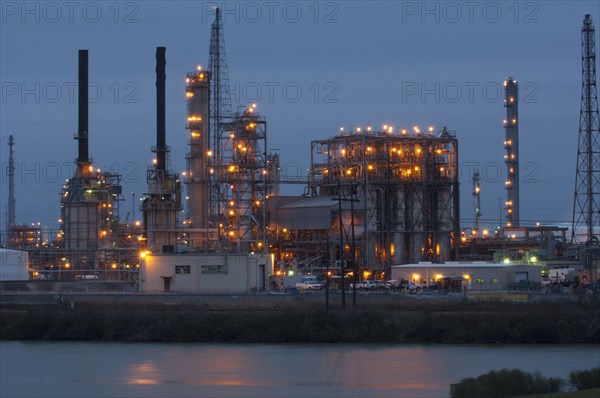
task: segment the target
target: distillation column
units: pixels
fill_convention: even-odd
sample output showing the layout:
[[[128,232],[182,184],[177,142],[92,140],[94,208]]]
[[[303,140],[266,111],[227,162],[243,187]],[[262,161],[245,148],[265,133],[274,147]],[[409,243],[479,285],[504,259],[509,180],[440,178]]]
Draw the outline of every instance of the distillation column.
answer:
[[[507,227],[519,227],[519,166],[518,125],[519,121],[518,116],[518,88],[517,81],[510,77],[504,82],[505,94],[504,105],[506,109],[506,119],[504,120],[505,134],[504,146],[506,150],[505,158],[505,162],[507,166],[507,178],[505,182],[505,187],[507,191],[507,199],[505,203],[506,213]]]
[[[188,73],[186,81],[186,94],[188,106],[187,128],[190,134],[189,149],[187,156],[188,167],[186,183],[188,190],[188,226],[192,229],[208,229],[210,199],[209,184],[209,157],[213,155],[210,146],[209,106],[210,100],[210,73],[198,67],[197,71]]]

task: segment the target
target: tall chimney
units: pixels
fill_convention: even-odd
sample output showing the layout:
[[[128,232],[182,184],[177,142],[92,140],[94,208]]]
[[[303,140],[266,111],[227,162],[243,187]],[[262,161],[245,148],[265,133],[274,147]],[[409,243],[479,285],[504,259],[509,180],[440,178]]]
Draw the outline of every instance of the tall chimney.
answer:
[[[88,100],[88,88],[89,84],[88,69],[88,50],[79,50],[79,66],[78,97],[79,108],[78,111],[78,135],[76,139],[78,140],[78,155],[77,162],[79,167],[86,167],[89,162],[88,133],[88,115],[89,111]]]
[[[165,103],[166,59],[165,55],[166,51],[166,47],[157,47],[156,52],[156,84],[157,106],[156,110],[157,124],[157,137],[156,148],[157,158],[156,169],[164,171],[166,170],[166,154],[169,150],[166,146],[166,116]]]

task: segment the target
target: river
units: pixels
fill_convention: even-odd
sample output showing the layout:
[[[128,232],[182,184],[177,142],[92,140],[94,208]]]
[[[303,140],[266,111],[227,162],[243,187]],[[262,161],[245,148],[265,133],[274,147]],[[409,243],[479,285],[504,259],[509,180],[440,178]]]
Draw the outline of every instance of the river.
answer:
[[[400,345],[230,345],[196,344],[50,343],[0,342],[0,394],[1,398],[24,397],[227,397],[309,397],[371,397],[418,398],[448,397],[449,385],[465,377],[478,375],[494,369],[517,368],[527,371],[539,371],[545,376],[566,377],[571,370],[591,368],[600,364],[600,346],[562,346]]]

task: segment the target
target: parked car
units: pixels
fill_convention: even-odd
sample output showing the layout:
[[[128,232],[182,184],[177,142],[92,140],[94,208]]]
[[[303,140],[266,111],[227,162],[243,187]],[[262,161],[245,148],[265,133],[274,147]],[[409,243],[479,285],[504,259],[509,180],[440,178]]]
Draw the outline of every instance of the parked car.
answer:
[[[418,283],[417,283],[410,281],[409,283],[408,281],[407,289],[409,293],[411,293],[420,292],[422,289],[421,285]]]
[[[385,287],[388,289],[397,289],[399,286],[399,282],[396,280],[389,280],[385,282]]]
[[[313,276],[306,276],[302,277],[301,282],[296,283],[296,288],[304,290],[322,290],[324,286],[322,283],[318,282],[317,278]]]
[[[76,275],[75,278],[75,280],[97,280],[99,279],[98,275]]]
[[[597,280],[585,286],[585,290],[586,294],[599,294],[600,292],[600,279]]]
[[[441,288],[441,287],[440,283],[436,282],[433,282],[428,285],[422,288],[423,291],[428,291],[435,292],[440,290]]]

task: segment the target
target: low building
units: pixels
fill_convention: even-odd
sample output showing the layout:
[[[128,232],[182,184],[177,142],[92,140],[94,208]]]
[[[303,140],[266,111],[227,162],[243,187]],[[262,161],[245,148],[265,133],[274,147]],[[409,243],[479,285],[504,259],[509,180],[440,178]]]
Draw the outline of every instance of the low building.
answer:
[[[517,284],[526,284],[541,285],[541,271],[545,268],[539,265],[514,263],[455,262],[437,263],[422,262],[415,264],[409,264],[392,266],[392,279],[400,281],[402,279],[419,283],[424,287],[443,280],[462,280],[461,289],[474,290],[506,290]]]
[[[28,253],[24,251],[12,250],[0,248],[0,281],[23,281],[29,279],[28,269],[29,257]]]
[[[211,294],[240,294],[266,290],[268,278],[273,272],[270,258],[264,255],[242,254],[168,254],[154,255],[148,254],[140,261],[139,278],[139,290],[145,293],[168,292]]]

